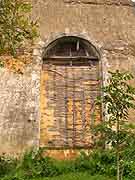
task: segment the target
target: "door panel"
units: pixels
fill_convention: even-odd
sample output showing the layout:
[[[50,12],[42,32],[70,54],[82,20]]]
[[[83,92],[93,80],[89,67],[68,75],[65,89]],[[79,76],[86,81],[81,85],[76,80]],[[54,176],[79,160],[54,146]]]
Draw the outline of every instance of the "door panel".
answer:
[[[65,65],[56,65],[44,64],[41,77],[41,114],[40,137],[40,145],[50,147],[87,147],[91,146],[92,140],[92,135],[90,130],[94,121],[99,122],[101,118],[100,117],[100,108],[95,107],[94,103],[97,96],[100,95],[99,67],[98,62],[99,61],[95,61],[91,66],[85,64],[85,66],[81,65],[82,66],[73,65],[75,66]],[[92,115],[94,111],[94,116]]]

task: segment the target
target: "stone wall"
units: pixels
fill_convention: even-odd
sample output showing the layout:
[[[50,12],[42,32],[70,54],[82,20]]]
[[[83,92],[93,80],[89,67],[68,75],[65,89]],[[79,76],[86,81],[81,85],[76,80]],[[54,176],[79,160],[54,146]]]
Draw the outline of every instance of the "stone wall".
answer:
[[[39,146],[40,134],[40,116],[41,118],[40,109],[40,75],[42,67],[42,54],[45,48],[54,40],[60,37],[72,35],[84,38],[94,45],[100,53],[101,57],[100,62],[102,67],[104,84],[105,83],[108,75],[106,71],[115,69],[130,70],[135,76],[135,9],[130,0],[89,0],[36,0],[32,0],[33,6],[33,10],[32,15],[33,19],[38,19],[40,34],[40,40],[36,44],[33,54],[33,60],[31,64],[27,66],[23,75],[21,75],[10,72],[6,69],[0,69],[0,143],[0,153],[19,153],[32,146]],[[130,120],[134,120],[134,112],[132,112]],[[134,85],[135,81],[132,82]]]
[[[34,63],[25,69],[25,70],[23,75],[9,71],[8,69],[0,68],[0,124],[0,143],[1,147],[0,149],[0,153],[14,154],[19,153],[26,150],[28,147],[37,146],[38,146],[39,140],[39,104],[38,106],[39,101],[38,96],[39,98],[39,86],[40,84],[38,78],[38,70]]]

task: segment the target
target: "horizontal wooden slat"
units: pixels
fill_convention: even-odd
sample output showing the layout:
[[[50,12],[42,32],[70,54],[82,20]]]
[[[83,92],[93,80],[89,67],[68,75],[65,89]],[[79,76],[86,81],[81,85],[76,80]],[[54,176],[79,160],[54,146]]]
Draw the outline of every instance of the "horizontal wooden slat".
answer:
[[[66,56],[68,57],[60,56],[61,57],[57,56],[51,56],[53,57],[45,58],[43,60],[45,65],[46,64],[61,65],[70,66],[68,65],[75,66],[87,66],[92,64],[93,66],[96,62],[94,61],[98,61],[98,57],[90,56],[76,56],[72,57]]]

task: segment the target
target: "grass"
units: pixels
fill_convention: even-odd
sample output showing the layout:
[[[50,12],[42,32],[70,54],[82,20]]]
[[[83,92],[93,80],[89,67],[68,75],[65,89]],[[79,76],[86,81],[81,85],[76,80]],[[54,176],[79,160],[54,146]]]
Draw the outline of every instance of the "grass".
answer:
[[[45,178],[38,178],[32,180],[114,180],[114,179],[107,177],[98,175],[96,176],[92,176],[87,173],[70,173],[72,174],[60,175],[62,176],[53,177],[49,178],[51,177]]]

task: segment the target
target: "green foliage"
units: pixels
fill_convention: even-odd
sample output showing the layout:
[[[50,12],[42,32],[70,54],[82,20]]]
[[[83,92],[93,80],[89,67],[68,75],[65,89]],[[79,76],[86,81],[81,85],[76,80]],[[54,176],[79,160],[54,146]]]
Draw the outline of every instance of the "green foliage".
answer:
[[[73,160],[69,160],[59,161],[42,155],[42,149],[38,150],[40,151],[32,151],[25,153],[24,157],[20,160],[16,160],[4,158],[1,163],[2,167],[0,171],[2,180],[21,180],[38,179],[46,177],[56,177],[61,175],[65,176],[71,173],[76,174],[80,173],[80,172],[89,174],[90,176],[101,175],[108,177],[113,177],[116,173],[116,158],[115,153],[111,150],[107,150],[103,151],[99,150],[94,150],[94,151],[87,154],[83,152],[81,152],[81,154],[77,159]],[[123,174],[125,178],[130,179],[134,179],[135,173],[135,158],[133,157],[131,152],[131,156],[127,158],[127,162],[123,164]],[[134,145],[134,149],[135,151],[135,147]]]
[[[16,55],[18,47],[19,48],[23,46],[25,40],[33,40],[38,35],[37,32],[37,27],[36,23],[30,20],[29,14],[31,11],[32,6],[28,2],[17,0],[1,0],[0,3],[0,54],[5,53],[9,53],[14,56]]]
[[[59,176],[51,178],[37,178],[33,180],[99,180],[97,179],[102,180],[113,180],[115,179],[104,176],[99,175],[91,176],[89,173],[83,172],[79,173],[71,173],[64,175]]]
[[[6,157],[4,155],[0,157],[0,177],[2,177],[8,174],[10,173],[8,172],[11,172],[17,165],[17,160],[15,159],[10,158]]]
[[[118,145],[122,147],[123,147],[124,144],[128,143],[128,139],[131,135],[132,130],[134,129],[134,125],[129,123],[128,121],[129,109],[133,108],[134,110],[135,106],[134,99],[135,92],[135,88],[134,88],[130,85],[129,85],[127,81],[134,79],[133,78],[132,74],[126,72],[122,73],[118,71],[114,72],[116,73],[109,72],[111,76],[110,77],[108,81],[108,85],[102,88],[104,93],[103,97],[99,97],[97,102],[98,104],[103,103],[105,106],[105,110],[104,114],[108,117],[104,122],[96,127],[95,131],[98,135],[98,131],[104,138],[103,143],[111,144],[112,147],[116,147]]]
[[[100,152],[102,151],[96,151],[96,150],[87,155],[83,152],[84,153],[81,153],[80,157],[78,157],[75,161],[75,168],[77,172],[82,172],[86,171],[90,173],[92,175],[99,174],[103,175],[104,174],[108,176],[112,176],[115,175],[116,171],[116,165],[115,167],[116,158],[113,152],[114,151],[106,151]]]
[[[4,180],[25,180],[38,177],[52,177],[67,173],[72,172],[73,172],[73,168],[72,161],[58,161],[46,156],[42,156],[44,149],[40,149],[35,151],[30,151],[24,154],[24,157],[20,160],[15,169],[15,171],[12,171]]]
[[[44,177],[53,176],[57,175],[57,172],[55,166],[53,162],[53,159],[49,158],[51,157],[46,157],[42,156],[42,151],[44,150],[40,149],[37,151],[31,151],[27,153],[26,152],[18,167],[17,168],[17,172],[16,170],[17,174],[19,171],[20,173],[24,178],[25,176],[25,179],[28,179],[36,177]]]
[[[129,146],[133,149],[133,137],[135,137],[134,129],[134,125],[130,125],[128,121],[129,111],[129,109],[135,109],[134,97],[135,93],[135,88],[131,86],[128,82],[133,79],[133,78],[132,74],[125,72],[119,72],[118,70],[115,72],[109,72],[111,76],[108,80],[108,84],[103,88],[103,93],[104,93],[103,97],[99,98],[98,99],[98,104],[103,103],[105,106],[105,110],[106,110],[105,114],[108,118],[101,124],[99,125],[95,128],[95,132],[102,137],[104,143],[111,145],[111,147],[115,149],[117,160],[117,180],[120,180],[123,174],[124,168],[125,157],[129,157],[125,155],[126,148],[128,152]],[[129,144],[129,139],[131,139],[131,141]]]
[[[43,157],[42,154],[42,150],[38,150],[40,151],[29,151],[31,152],[25,154],[22,160],[20,160],[14,169],[15,170],[11,170],[10,175],[9,173],[1,180],[28,180],[33,178],[52,177],[63,175],[71,173],[77,173],[81,172],[84,173],[89,173],[89,175],[102,174],[112,175],[111,176],[115,173],[111,173],[116,170],[111,167],[115,160],[113,154],[112,156],[112,152],[107,152],[101,153],[97,151],[89,154],[90,155],[86,155],[83,151],[81,154],[77,159],[73,160],[58,161],[48,157]]]
[[[135,134],[134,132],[130,132],[129,135],[128,137],[127,135],[126,143],[126,147],[125,145],[124,149],[122,153],[123,161],[123,176],[126,177],[128,178],[126,179],[135,179]]]
[[[110,125],[112,125],[117,122],[118,118],[122,120],[124,120],[128,118],[128,112],[129,108],[135,108],[133,95],[135,95],[135,88],[134,88],[127,83],[127,81],[132,80],[133,78],[132,74],[124,72],[125,73],[122,73],[117,70],[115,73],[111,72],[109,72],[111,75],[110,79],[108,81],[108,85],[103,88],[104,93],[103,100],[103,104],[104,102],[107,106],[107,113],[109,116]]]

